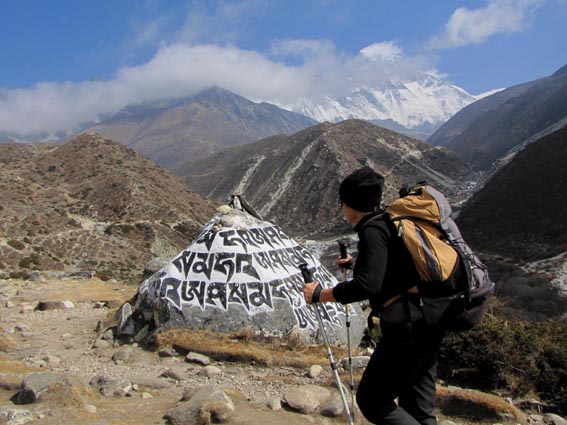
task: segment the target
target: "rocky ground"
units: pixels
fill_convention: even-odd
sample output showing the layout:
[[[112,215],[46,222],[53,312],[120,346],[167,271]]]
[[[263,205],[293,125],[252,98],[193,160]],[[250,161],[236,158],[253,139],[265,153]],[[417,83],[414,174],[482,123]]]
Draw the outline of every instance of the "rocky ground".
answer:
[[[172,350],[156,352],[136,344],[120,345],[101,323],[107,323],[119,305],[133,295],[136,288],[109,281],[105,282],[95,279],[53,279],[48,277],[46,281],[0,280],[0,424],[181,424],[225,422],[229,424],[329,424],[346,423],[339,398],[332,386],[333,381],[328,364],[306,370],[289,367],[262,367],[252,364],[220,362],[197,355],[180,355]],[[517,423],[521,422],[566,424],[559,417],[533,415],[525,416],[511,406],[488,409],[470,402],[457,409],[465,416],[469,412],[485,410],[484,418],[477,417],[475,423]],[[441,420],[462,424],[471,422],[470,417],[449,417],[439,410]],[[368,424],[357,411],[356,424]],[[450,391],[445,388],[442,392],[445,407]]]

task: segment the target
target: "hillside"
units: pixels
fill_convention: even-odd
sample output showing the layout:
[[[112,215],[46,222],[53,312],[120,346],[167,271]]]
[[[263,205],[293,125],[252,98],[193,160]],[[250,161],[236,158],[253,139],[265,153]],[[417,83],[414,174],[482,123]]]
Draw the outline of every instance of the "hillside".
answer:
[[[298,114],[284,110],[267,103],[255,103],[233,93],[219,88],[211,88],[188,98],[138,105],[128,106],[109,119],[91,127],[85,131],[94,131],[128,146],[166,168],[171,169],[188,160],[200,158],[228,147],[253,142],[277,134],[290,134],[315,124],[314,120]]]
[[[124,146],[95,134],[83,134],[61,146],[6,144],[0,145],[0,198],[0,276],[27,276],[34,270],[83,271],[95,271],[102,275],[123,279],[140,278],[146,264],[154,257],[163,255],[169,257],[188,244],[214,212],[213,205],[188,189],[170,174],[152,162]]]
[[[440,144],[452,150],[464,161],[477,170],[489,170],[496,161],[501,160],[509,153],[518,151],[528,144],[564,126],[567,122],[567,66],[565,66],[551,76],[497,93],[483,100],[479,106],[471,105],[451,119],[430,138],[429,142],[435,145]]]
[[[474,196],[458,217],[458,221],[468,241],[480,249],[525,261],[531,261],[556,255],[567,250],[567,199],[563,194],[563,186],[567,178],[567,128],[563,128],[529,145],[489,180],[481,191]]]
[[[344,176],[366,163],[386,176],[387,187],[385,193],[386,202],[394,198],[402,184],[426,180],[443,190],[453,190],[471,173],[454,154],[442,148],[434,148],[424,143],[360,120],[349,120],[337,124],[323,123],[289,136],[277,136],[251,144],[230,149],[200,160],[186,164],[177,169],[175,173],[201,194],[221,202],[234,193],[241,193],[264,217],[295,233],[326,233],[341,232],[348,229],[338,207],[338,187]]]

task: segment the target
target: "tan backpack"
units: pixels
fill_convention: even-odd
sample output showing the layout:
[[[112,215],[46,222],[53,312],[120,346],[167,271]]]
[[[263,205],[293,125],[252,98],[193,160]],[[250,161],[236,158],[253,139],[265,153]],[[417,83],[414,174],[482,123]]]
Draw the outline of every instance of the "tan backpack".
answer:
[[[489,297],[493,294],[495,285],[490,279],[486,267],[463,239],[461,234],[451,215],[451,207],[444,195],[432,187],[423,182],[413,187],[400,189],[400,197],[387,206],[386,211],[411,255],[421,279],[418,290],[425,319],[431,323],[442,322],[448,330],[466,330],[479,323],[487,310]]]

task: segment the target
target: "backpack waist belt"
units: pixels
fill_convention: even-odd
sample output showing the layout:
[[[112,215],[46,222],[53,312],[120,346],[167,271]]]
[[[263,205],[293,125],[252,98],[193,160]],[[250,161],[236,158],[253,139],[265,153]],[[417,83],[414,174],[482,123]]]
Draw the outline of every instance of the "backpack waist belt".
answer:
[[[387,308],[399,300],[406,294],[419,294],[418,288],[419,287],[415,286],[404,292],[406,293],[399,294],[391,298],[385,302],[382,306],[383,308]]]

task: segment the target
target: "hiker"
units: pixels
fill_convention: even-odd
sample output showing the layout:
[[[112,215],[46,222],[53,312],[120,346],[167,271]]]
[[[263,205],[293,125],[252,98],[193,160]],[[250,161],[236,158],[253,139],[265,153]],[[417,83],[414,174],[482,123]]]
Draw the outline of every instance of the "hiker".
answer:
[[[338,302],[346,304],[369,299],[372,312],[369,321],[369,326],[373,315],[380,318],[381,338],[364,372],[357,390],[356,401],[363,415],[372,423],[403,425],[436,425],[437,420],[433,413],[435,405],[436,371],[437,359],[444,333],[440,326],[426,324],[420,311],[418,294],[410,292],[420,279],[409,253],[390,220],[379,210],[385,178],[366,166],[355,171],[344,179],[339,188],[340,204],[346,220],[353,226],[359,237],[357,258],[353,267],[352,256],[338,260],[338,267],[352,267],[353,271],[352,279],[340,282],[333,288],[322,289],[317,281],[304,285],[304,297],[308,304],[319,302]]]

